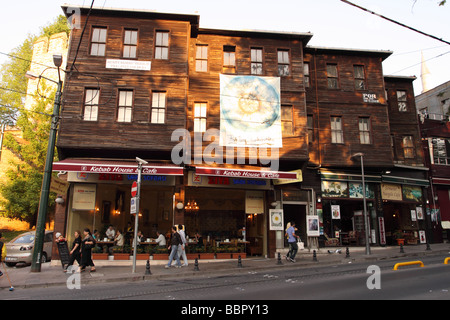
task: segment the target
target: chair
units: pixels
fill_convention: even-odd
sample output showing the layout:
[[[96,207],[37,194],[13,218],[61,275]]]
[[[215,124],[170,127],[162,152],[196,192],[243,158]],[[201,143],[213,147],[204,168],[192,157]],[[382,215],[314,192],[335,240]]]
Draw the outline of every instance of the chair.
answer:
[[[324,232],[324,237],[326,238],[325,242],[325,246],[338,246],[339,244],[339,239],[337,238],[329,238],[327,234],[325,233]]]
[[[343,244],[349,244],[349,245],[353,244],[358,245],[359,243],[357,231],[349,231],[348,236],[347,236],[342,239]]]

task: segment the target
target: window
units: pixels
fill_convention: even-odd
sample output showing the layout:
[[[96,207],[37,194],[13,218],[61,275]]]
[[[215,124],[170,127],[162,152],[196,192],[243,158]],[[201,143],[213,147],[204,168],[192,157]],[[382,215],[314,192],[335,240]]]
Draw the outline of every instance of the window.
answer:
[[[314,141],[314,128],[313,115],[307,115],[307,122],[308,138],[308,142],[311,143]]]
[[[236,64],[235,51],[235,47],[233,46],[223,46],[223,73],[236,73]]]
[[[120,122],[131,122],[132,111],[133,101],[133,91],[131,90],[120,90],[119,92],[118,113],[118,117],[117,121]]]
[[[206,132],[207,109],[207,103],[201,102],[197,102],[195,103],[194,104],[194,132]]]
[[[282,130],[282,134],[285,136],[290,136],[294,134],[293,127],[293,106],[281,106],[281,116]]]
[[[306,88],[310,87],[310,64],[305,62],[304,65],[303,74],[304,72],[304,78],[305,86]]]
[[[158,31],[156,32],[155,53],[155,59],[164,59],[164,60],[168,59],[169,43],[169,32],[165,31]]]
[[[432,149],[430,153],[432,152],[433,164],[442,165],[450,165],[450,139],[440,138],[432,138],[431,141]]]
[[[365,75],[364,66],[360,65],[355,65],[354,68],[355,90],[364,90],[366,89],[365,82]]]
[[[93,30],[92,34],[91,47],[91,53],[89,53],[93,56],[105,56],[106,48],[107,29],[103,27],[94,27]]]
[[[84,113],[84,118],[82,118],[86,121],[97,121],[98,119],[98,107],[100,90],[96,89],[86,89],[85,92]]]
[[[363,144],[371,144],[371,131],[370,118],[359,118],[359,125],[360,139],[360,143]]]
[[[289,76],[290,72],[290,67],[289,50],[278,50],[278,72],[279,76]]]
[[[263,50],[260,48],[251,48],[251,74],[256,75],[262,75],[263,73]]]
[[[342,122],[342,118],[340,117],[331,117],[331,133],[332,143],[335,144],[340,144],[344,143],[343,135]]]
[[[123,57],[126,58],[136,58],[137,56],[137,45],[138,31],[136,30],[125,30],[124,38],[124,42]]]
[[[151,119],[151,123],[156,124],[164,124],[165,122],[166,99],[166,93],[164,92],[153,92],[152,97],[152,102]]]
[[[403,143],[404,157],[409,159],[414,158],[414,149],[413,136],[404,136],[403,139]]]
[[[328,88],[331,89],[337,89],[339,88],[338,73],[338,69],[336,64],[327,64],[327,72]]]
[[[207,72],[208,70],[208,46],[206,45],[197,45],[196,48],[196,71],[199,72]]]
[[[407,110],[407,96],[406,91],[397,91],[397,95],[398,107],[399,112],[406,112]]]

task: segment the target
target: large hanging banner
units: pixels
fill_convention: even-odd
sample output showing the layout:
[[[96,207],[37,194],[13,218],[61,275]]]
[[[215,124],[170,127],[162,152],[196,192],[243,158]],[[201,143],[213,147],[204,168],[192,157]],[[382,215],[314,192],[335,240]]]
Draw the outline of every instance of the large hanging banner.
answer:
[[[221,108],[220,129],[220,146],[244,147],[282,148],[282,143],[281,109],[280,96],[280,77],[238,76],[226,75],[220,74],[220,104]]]

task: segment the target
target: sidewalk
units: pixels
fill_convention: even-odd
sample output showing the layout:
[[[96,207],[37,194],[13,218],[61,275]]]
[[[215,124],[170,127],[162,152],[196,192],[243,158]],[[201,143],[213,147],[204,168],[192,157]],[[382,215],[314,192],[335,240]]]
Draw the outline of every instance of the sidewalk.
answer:
[[[146,261],[138,260],[136,266],[136,273],[132,273],[132,261],[94,261],[97,272],[91,273],[87,270],[81,274],[81,286],[88,284],[127,281],[137,281],[157,279],[185,278],[196,277],[206,277],[214,275],[230,275],[255,271],[271,270],[284,268],[285,269],[342,264],[352,262],[373,261],[404,257],[406,261],[416,260],[421,256],[435,254],[442,254],[443,258],[450,256],[450,244],[431,244],[431,251],[426,250],[426,245],[404,246],[404,253],[400,253],[400,247],[371,247],[371,255],[365,255],[365,247],[349,247],[350,257],[346,257],[346,247],[330,248],[321,248],[316,254],[316,262],[313,258],[313,253],[306,249],[298,252],[295,263],[287,262],[282,255],[281,265],[278,264],[278,260],[273,258],[251,257],[242,260],[242,267],[238,267],[238,260],[198,260],[199,271],[195,271],[194,260],[190,260],[188,267],[164,269],[166,261],[150,261],[150,269],[151,275],[145,275],[146,269]],[[66,285],[67,281],[71,274],[63,272],[59,261],[42,264],[41,273],[30,273],[30,266],[22,267],[6,268],[14,288],[49,287],[59,285]],[[0,291],[11,288],[5,274],[0,279]],[[341,249],[341,253],[336,253],[335,249]],[[0,269],[5,273],[4,266]],[[334,253],[328,253],[329,249]]]

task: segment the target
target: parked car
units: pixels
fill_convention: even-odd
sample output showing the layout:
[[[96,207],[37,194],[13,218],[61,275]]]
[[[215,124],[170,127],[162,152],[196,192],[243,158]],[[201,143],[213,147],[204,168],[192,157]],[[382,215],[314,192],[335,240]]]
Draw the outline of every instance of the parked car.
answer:
[[[31,231],[22,234],[18,236],[8,243],[6,245],[6,249],[7,253],[5,259],[6,265],[10,267],[14,266],[18,263],[22,263],[31,264],[33,254],[33,250],[35,242],[35,231]],[[41,263],[51,260],[53,240],[53,231],[45,231],[43,250],[41,259]]]

